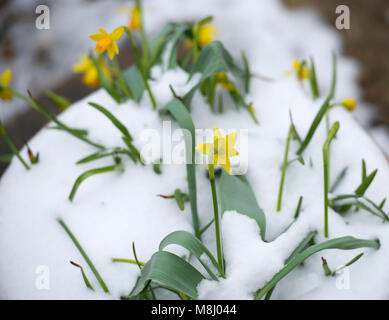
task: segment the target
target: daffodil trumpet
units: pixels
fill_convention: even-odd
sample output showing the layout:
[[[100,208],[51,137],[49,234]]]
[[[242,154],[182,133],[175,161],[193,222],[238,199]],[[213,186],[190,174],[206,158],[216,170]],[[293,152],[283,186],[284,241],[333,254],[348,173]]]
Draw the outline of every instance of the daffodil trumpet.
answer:
[[[213,143],[203,143],[196,146],[196,151],[208,156],[207,168],[209,172],[209,178],[211,186],[214,216],[218,263],[220,270],[224,270],[224,259],[222,245],[222,238],[220,226],[219,214],[215,178],[215,166],[219,163],[224,170],[230,175],[232,172],[230,158],[239,155],[238,151],[234,147],[236,142],[237,136],[236,132],[231,133],[223,137],[220,131],[217,127],[214,127],[214,134]]]

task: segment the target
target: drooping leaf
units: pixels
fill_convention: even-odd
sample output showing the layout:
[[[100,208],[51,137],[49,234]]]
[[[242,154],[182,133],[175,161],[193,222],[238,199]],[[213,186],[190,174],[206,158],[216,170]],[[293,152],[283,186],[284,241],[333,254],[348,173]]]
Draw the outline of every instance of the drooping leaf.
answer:
[[[215,268],[218,270],[219,274],[222,274],[217,262],[213,256],[200,240],[187,231],[176,231],[168,235],[161,241],[159,246],[159,250],[163,250],[167,245],[174,244],[182,246],[194,255],[204,267],[209,274],[214,280],[218,280],[217,276],[212,270],[204,259],[204,255],[206,255]]]
[[[132,136],[130,134],[128,130],[121,121],[116,118],[112,113],[105,108],[98,104],[93,102],[88,102],[88,104],[99,111],[107,117],[123,135],[131,140],[132,140]]]
[[[221,212],[223,213],[228,210],[235,210],[239,213],[247,216],[255,220],[259,226],[262,240],[265,240],[266,226],[266,219],[263,210],[259,206],[255,197],[255,195],[248,181],[244,175],[230,175],[223,171],[223,173],[219,185],[219,191],[221,203]]]
[[[197,290],[197,286],[202,279],[205,279],[200,272],[187,262],[178,256],[166,251],[157,251],[141,270],[141,274],[134,288],[130,294],[130,298],[134,298],[143,291],[150,281],[153,281],[175,291],[180,292],[193,299],[197,299],[198,295]]]

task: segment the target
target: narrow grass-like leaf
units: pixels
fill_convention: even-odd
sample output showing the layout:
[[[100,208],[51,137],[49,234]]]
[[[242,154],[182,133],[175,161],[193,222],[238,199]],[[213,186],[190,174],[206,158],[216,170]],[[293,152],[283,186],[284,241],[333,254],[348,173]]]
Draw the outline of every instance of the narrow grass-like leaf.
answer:
[[[324,182],[324,235],[327,239],[329,235],[328,232],[328,204],[329,200],[328,197],[330,181],[329,180],[329,162],[330,160],[328,155],[329,151],[330,144],[333,139],[338,131],[339,127],[339,123],[338,121],[333,124],[333,125],[331,129],[328,134],[327,138],[323,146],[323,160]]]
[[[244,85],[245,93],[248,94],[249,92],[251,76],[251,72],[249,66],[249,65],[245,51],[243,51],[243,49],[241,54],[244,65],[243,73],[244,71]]]
[[[13,153],[20,161],[27,171],[28,170],[31,168],[28,165],[21,156],[19,152],[14,144],[7,134],[5,130],[1,120],[0,121],[0,132],[7,144]]]
[[[293,121],[291,110],[289,110],[289,116],[291,124],[292,131],[293,135],[292,137],[293,139],[297,139],[297,140],[301,145],[302,141],[302,140],[297,130]]]
[[[83,257],[98,281],[104,292],[109,293],[108,287],[106,285],[99,273],[90,259],[78,241],[74,235],[65,223],[61,218],[56,219],[71,239],[73,243]]]
[[[89,170],[80,175],[76,180],[71,191],[69,195],[69,200],[72,202],[74,198],[78,189],[82,182],[88,178],[97,174],[105,173],[115,171],[123,171],[123,167],[116,165],[112,165],[114,166],[110,166],[99,168]]]
[[[130,99],[132,97],[126,82],[125,81],[122,73],[120,67],[117,57],[115,57],[112,61],[113,66],[116,77],[117,78],[116,83],[117,85],[125,96]]]
[[[122,132],[123,135],[131,140],[132,140],[132,136],[130,134],[128,130],[121,121],[120,121],[109,111],[105,108],[98,104],[93,102],[88,102],[88,104],[99,111],[103,114],[115,125],[118,130]]]
[[[378,171],[378,169],[375,169],[372,173],[365,177],[365,178],[358,187],[355,191],[355,194],[359,196],[363,196],[366,191],[374,179]]]
[[[315,66],[314,61],[312,57],[310,57],[311,67],[310,65],[309,72],[309,78],[312,95],[314,100],[316,100],[319,96],[319,92],[316,75]]]
[[[282,198],[283,189],[287,165],[288,165],[288,159],[289,147],[292,134],[292,126],[289,127],[289,128],[287,137],[285,145],[284,157],[282,166],[280,182],[278,195],[277,206],[276,210],[279,211],[281,210]]]
[[[116,258],[112,258],[112,262],[131,263],[129,264],[132,264],[139,265],[143,267],[146,264],[143,262],[138,261],[131,259]]]
[[[298,202],[294,216],[294,219],[297,219],[298,218],[300,213],[303,200],[303,196],[300,196]]]
[[[262,289],[258,290],[255,296],[255,299],[258,300],[265,296],[268,291],[270,290],[291,271],[312,255],[320,251],[328,249],[333,249],[350,250],[363,247],[367,247],[377,249],[380,247],[379,240],[373,240],[359,239],[349,236],[332,239],[309,247],[299,254],[282,268]]]
[[[183,37],[184,33],[191,29],[189,27],[187,24],[180,24],[175,27],[174,30],[168,40],[171,45],[171,51],[169,56],[168,65],[168,69],[175,69],[177,66],[177,52],[178,48],[179,40]]]
[[[204,278],[200,272],[183,259],[171,253],[164,251],[159,251],[155,253],[142,269],[141,275],[129,296],[133,298],[143,291],[150,281],[153,281],[175,291],[180,292],[193,299],[197,299],[198,295],[197,290],[197,286],[200,282]]]
[[[14,155],[15,154],[3,154],[5,155],[0,155],[0,162],[3,163],[9,163],[11,162]]]
[[[235,210],[239,213],[247,216],[255,220],[259,227],[262,240],[265,240],[266,228],[266,219],[263,210],[259,206],[255,197],[255,195],[248,181],[244,175],[230,175],[223,171],[219,186],[219,191],[221,203],[221,212],[223,213],[228,210]]]
[[[195,231],[195,235],[199,238],[199,221],[197,207],[196,173],[195,162],[195,128],[189,112],[181,101],[175,98],[171,102],[170,101],[166,107],[172,115],[176,120],[180,127],[189,131],[191,136],[184,135],[185,139],[186,151],[186,163],[188,186],[190,201],[192,217],[193,226]]]
[[[195,256],[214,280],[218,280],[218,278],[207,263],[204,259],[204,254],[208,257],[210,261],[213,265],[218,271],[221,276],[224,273],[220,269],[216,260],[208,249],[204,245],[200,240],[190,233],[186,231],[176,231],[166,236],[160,243],[159,250],[163,250],[167,246],[171,244],[182,246]]]
[[[214,221],[214,219],[212,219],[209,223],[204,226],[200,231],[200,235],[201,235],[211,226]]]
[[[333,193],[344,178],[345,177],[347,173],[348,167],[345,167],[339,174],[335,179],[335,180],[330,189],[330,193]]]
[[[333,55],[333,64],[332,79],[330,92],[317,113],[308,131],[297,152],[298,155],[302,155],[303,152],[309,144],[312,138],[322,119],[327,112],[330,106],[330,102],[334,96],[336,83],[336,57],[334,53]]]
[[[336,269],[333,273],[333,275],[334,275],[341,270],[351,265],[360,259],[364,254],[365,253],[360,253],[344,265],[337,268]]]
[[[80,269],[81,271],[82,276],[85,284],[87,288],[91,289],[90,290],[94,291],[94,289],[88,279],[81,265],[78,264],[72,261],[70,261],[71,264],[76,267]]]
[[[47,91],[46,92],[46,96],[51,100],[59,107],[60,111],[64,111],[65,110],[70,106],[71,102],[66,98],[57,94],[50,90],[49,90]]]

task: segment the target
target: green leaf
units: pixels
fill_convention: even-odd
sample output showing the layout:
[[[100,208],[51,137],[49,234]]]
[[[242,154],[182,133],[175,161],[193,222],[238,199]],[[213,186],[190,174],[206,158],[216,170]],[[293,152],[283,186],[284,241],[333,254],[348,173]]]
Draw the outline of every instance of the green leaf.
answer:
[[[0,155],[0,162],[3,163],[9,163],[11,162],[14,155],[15,154],[3,154],[5,155]]]
[[[167,246],[171,244],[179,245],[183,247],[193,254],[199,261],[214,280],[218,280],[218,278],[211,269],[207,263],[207,261],[204,261],[204,254],[208,257],[213,266],[218,270],[219,274],[223,274],[220,269],[216,260],[210,252],[199,239],[194,236],[190,233],[186,231],[176,231],[166,236],[161,242],[159,246],[159,250],[163,250]]]
[[[188,186],[190,201],[193,225],[195,233],[198,238],[200,229],[199,226],[199,221],[197,207],[196,173],[195,162],[195,128],[189,112],[181,101],[175,98],[167,104],[166,108],[172,115],[176,120],[180,127],[189,131],[191,136],[184,135],[185,139],[186,151],[186,163]]]
[[[363,247],[368,247],[378,249],[380,245],[378,240],[373,240],[359,239],[349,236],[332,239],[312,246],[306,249],[298,255],[288,263],[261,289],[256,292],[255,299],[257,300],[261,299],[270,290],[282,279],[290,272],[308,258],[312,255],[320,251],[328,249],[333,249],[350,250]]]
[[[60,111],[64,111],[65,110],[70,106],[71,102],[66,98],[57,94],[50,90],[49,90],[47,91],[46,92],[46,96],[51,100],[59,107]]]
[[[130,90],[132,96],[135,101],[139,103],[142,98],[144,92],[146,88],[141,74],[137,66],[134,65],[122,72],[122,75],[126,83]]]
[[[201,51],[199,56],[196,62],[191,71],[189,79],[190,80],[194,74],[199,72],[202,74],[200,82],[202,82],[208,78],[217,74],[225,72],[230,72],[234,75],[238,77],[243,78],[245,73],[238,67],[234,64],[232,56],[228,52],[220,41],[212,41],[205,46]]]
[[[378,171],[378,169],[375,169],[372,173],[365,177],[365,178],[354,192],[355,192],[355,194],[359,196],[363,196],[370,185],[374,179]]]
[[[312,94],[314,100],[316,100],[319,96],[319,92],[316,75],[315,68],[315,66],[313,58],[311,56],[310,60],[311,62],[311,66],[309,69],[309,77]]]
[[[223,213],[228,210],[235,210],[239,213],[247,216],[255,220],[259,226],[262,240],[265,240],[266,226],[266,219],[263,210],[259,206],[255,197],[255,195],[248,181],[244,175],[230,175],[223,171],[223,173],[219,185],[219,189],[221,204],[221,212]]]
[[[0,119],[0,132],[6,142],[13,153],[20,161],[27,171],[28,170],[31,168],[28,165],[21,156],[18,150],[12,141],[7,134],[1,121]]]
[[[91,59],[98,73],[99,80],[101,85],[111,96],[117,103],[121,103],[122,99],[122,98],[113,85],[109,79],[107,78],[102,70],[98,61],[99,58],[97,58],[93,55],[91,55]]]
[[[154,253],[150,260],[145,265],[142,269],[140,278],[138,280],[134,288],[130,294],[130,298],[134,298],[143,291],[150,281],[153,281],[166,287],[172,290],[180,292],[193,299],[197,299],[198,295],[197,290],[197,286],[204,278],[200,272],[183,259],[171,253],[164,251],[159,251]]]
[[[73,243],[79,251],[82,256],[88,265],[98,281],[104,292],[109,293],[108,287],[106,285],[101,276],[90,259],[77,239],[69,228],[61,218],[56,219],[71,239]]]
[[[89,170],[83,173],[77,178],[69,195],[69,200],[72,202],[78,189],[82,182],[88,178],[94,175],[104,173],[115,171],[122,171],[123,169],[121,166],[117,165],[112,165],[114,166],[110,166],[99,168]]]
[[[317,113],[308,131],[297,152],[297,155],[301,155],[306,148],[309,144],[312,138],[322,119],[327,112],[330,106],[330,102],[334,96],[336,83],[336,57],[334,53],[333,55],[333,64],[332,79],[330,92]]]
[[[185,32],[186,32],[190,29],[188,25],[186,24],[179,24],[175,29],[172,35],[169,37],[168,42],[171,43],[171,50],[168,63],[168,69],[175,69],[177,66],[177,53],[179,41],[183,36]]]
[[[107,109],[96,103],[90,102],[87,103],[105,115],[116,127],[119,131],[121,131],[124,136],[131,140],[132,140],[132,136],[130,134],[128,130],[121,121],[120,121],[110,112]]]

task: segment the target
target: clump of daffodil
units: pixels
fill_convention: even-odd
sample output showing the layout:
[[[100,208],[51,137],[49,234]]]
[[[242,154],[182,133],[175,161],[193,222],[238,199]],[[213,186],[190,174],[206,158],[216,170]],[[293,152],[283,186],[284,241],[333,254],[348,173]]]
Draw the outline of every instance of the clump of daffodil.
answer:
[[[207,143],[199,144],[196,148],[197,151],[208,156],[208,162],[207,167],[209,171],[209,178],[211,186],[212,195],[214,212],[214,219],[216,238],[218,264],[220,269],[223,272],[222,277],[224,277],[224,262],[222,246],[222,241],[219,217],[217,196],[215,179],[214,168],[218,163],[222,166],[225,171],[230,174],[232,172],[230,162],[230,158],[239,155],[238,151],[234,148],[237,136],[236,132],[231,133],[223,137],[220,131],[217,127],[214,127],[214,134],[213,143]]]
[[[129,21],[128,26],[131,31],[136,31],[140,30],[141,26],[141,12],[139,7],[137,6],[133,7],[123,6],[118,9],[118,11],[121,13],[128,13],[129,15]]]
[[[297,59],[294,59],[293,64],[293,71],[288,71],[287,70],[286,75],[290,75],[294,72],[296,75],[298,80],[300,81],[304,80],[309,79],[309,69],[305,61],[302,62]]]
[[[13,94],[11,90],[7,88],[10,83],[12,79],[12,73],[10,69],[7,69],[1,74],[0,79],[0,99],[4,100],[12,100]]]
[[[82,80],[84,84],[91,87],[95,87],[99,85],[99,77],[98,72],[91,58],[86,55],[82,55],[79,61],[73,66],[72,71],[76,73],[84,73]],[[104,61],[103,57],[100,55],[97,60],[100,67],[102,71],[108,79],[111,79],[111,72],[108,66]]]
[[[228,91],[232,92],[237,90],[235,86],[229,79],[226,73],[219,73],[215,75],[216,84],[220,85],[222,87]]]
[[[119,27],[109,34],[102,28],[99,28],[100,33],[90,35],[91,40],[97,41],[97,42],[95,50],[97,52],[104,53],[106,50],[111,60],[113,59],[115,55],[119,53],[119,49],[115,41],[119,40],[122,36],[124,31],[124,27]]]
[[[346,99],[341,102],[341,105],[347,109],[349,111],[354,111],[356,107],[356,100],[352,98],[348,98],[350,99]]]
[[[218,33],[218,29],[214,26],[212,24],[206,23],[207,24],[200,25],[198,31],[197,37],[200,45],[202,47],[206,46],[208,43],[214,41],[217,33]]]
[[[232,171],[230,163],[230,157],[233,157],[239,155],[238,151],[236,150],[234,146],[236,142],[237,135],[236,132],[231,133],[223,137],[220,131],[217,127],[214,127],[214,138],[213,143],[204,143],[195,147],[197,151],[208,156],[208,162],[207,167],[209,171],[211,167],[213,168],[219,163],[223,168],[229,175]]]

